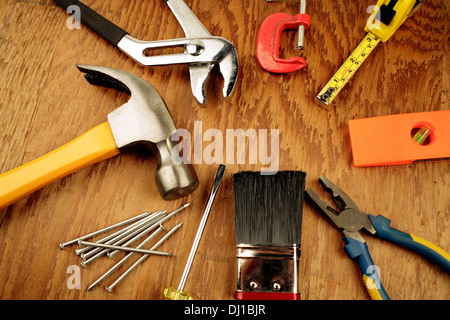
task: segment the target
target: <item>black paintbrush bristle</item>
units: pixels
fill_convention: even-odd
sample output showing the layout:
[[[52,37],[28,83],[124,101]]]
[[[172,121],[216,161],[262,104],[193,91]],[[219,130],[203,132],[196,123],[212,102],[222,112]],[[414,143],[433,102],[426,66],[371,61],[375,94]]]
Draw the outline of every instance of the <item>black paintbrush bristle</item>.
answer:
[[[269,245],[301,244],[301,229],[303,206],[303,200],[306,174],[301,171],[281,171],[271,175],[263,175],[259,172],[253,172],[245,171],[237,173],[233,176],[233,181],[235,208],[235,226],[236,242],[241,243],[259,245]]]

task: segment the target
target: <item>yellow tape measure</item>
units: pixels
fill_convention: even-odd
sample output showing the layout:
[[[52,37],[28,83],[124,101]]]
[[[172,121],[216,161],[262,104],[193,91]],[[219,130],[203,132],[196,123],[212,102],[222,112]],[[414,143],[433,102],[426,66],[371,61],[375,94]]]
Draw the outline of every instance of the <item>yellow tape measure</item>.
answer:
[[[316,98],[321,105],[328,106],[333,100],[369,55],[374,49],[380,41],[380,38],[369,32],[366,36],[338,70],[320,92]]]
[[[423,0],[379,0],[375,6],[365,26],[366,36],[329,81],[323,88],[316,97],[316,101],[323,106],[328,106],[374,49],[380,41],[383,42],[387,41],[406,19],[411,16],[416,12]]]

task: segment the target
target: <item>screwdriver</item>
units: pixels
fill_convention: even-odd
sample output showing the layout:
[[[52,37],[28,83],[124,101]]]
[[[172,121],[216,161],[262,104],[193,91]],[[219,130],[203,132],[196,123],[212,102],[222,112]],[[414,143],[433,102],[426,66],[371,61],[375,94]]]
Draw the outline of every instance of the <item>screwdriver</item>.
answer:
[[[165,288],[164,291],[165,300],[194,300],[192,296],[188,293],[183,291],[191,266],[199,244],[204,228],[217,192],[223,178],[225,170],[225,165],[220,165],[215,175],[213,186],[202,218],[196,235],[183,273],[179,284],[177,289],[173,288],[174,287]]]

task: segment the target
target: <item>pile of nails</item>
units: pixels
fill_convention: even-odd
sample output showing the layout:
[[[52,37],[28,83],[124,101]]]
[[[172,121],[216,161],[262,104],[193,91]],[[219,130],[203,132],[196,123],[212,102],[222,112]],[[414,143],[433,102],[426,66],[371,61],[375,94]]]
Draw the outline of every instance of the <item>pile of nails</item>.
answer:
[[[83,247],[75,250],[76,254],[82,258],[81,265],[85,268],[94,260],[105,255],[111,258],[119,252],[123,251],[127,252],[125,256],[91,285],[86,289],[89,291],[105,279],[136,254],[141,254],[140,258],[110,285],[105,287],[109,292],[140,264],[151,255],[173,256],[171,253],[156,251],[157,247],[175,232],[180,227],[182,223],[177,224],[149,249],[142,248],[153,239],[161,232],[167,230],[161,225],[166,221],[191,204],[187,203],[167,215],[166,211],[146,212],[134,217],[94,232],[64,243],[60,243],[60,248],[63,249],[68,246],[76,244]],[[89,239],[117,228],[122,228],[115,232],[94,242],[86,241]],[[131,247],[132,244],[148,234],[150,234],[140,244],[135,247]]]

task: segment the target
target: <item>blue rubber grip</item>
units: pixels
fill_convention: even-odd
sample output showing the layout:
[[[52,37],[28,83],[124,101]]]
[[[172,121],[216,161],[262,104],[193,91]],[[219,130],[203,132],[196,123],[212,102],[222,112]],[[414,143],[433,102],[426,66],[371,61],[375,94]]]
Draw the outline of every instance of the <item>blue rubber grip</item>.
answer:
[[[375,291],[378,297],[383,300],[390,300],[390,298],[386,292],[381,282],[380,275],[377,268],[374,264],[366,244],[360,241],[344,236],[343,240],[346,245],[344,249],[347,254],[352,260],[356,260],[361,270],[364,279],[368,278],[372,279],[374,284],[376,288],[367,288],[373,300],[374,298],[371,292]]]
[[[436,245],[423,239],[398,230],[394,228],[390,227],[391,220],[388,219],[381,215],[375,216],[368,214],[369,217],[377,233],[378,237],[409,249],[423,256],[440,267],[450,275],[450,255]]]

